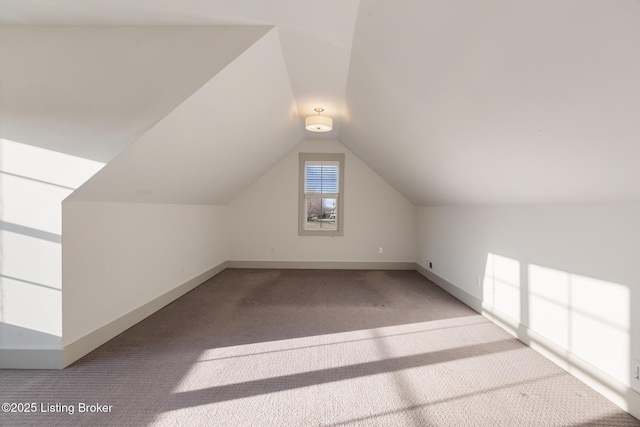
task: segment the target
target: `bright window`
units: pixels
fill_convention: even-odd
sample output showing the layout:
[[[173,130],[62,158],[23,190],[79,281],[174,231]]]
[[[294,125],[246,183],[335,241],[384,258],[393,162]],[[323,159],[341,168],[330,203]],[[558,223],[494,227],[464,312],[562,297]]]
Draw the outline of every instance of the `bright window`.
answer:
[[[300,153],[300,193],[299,224],[299,235],[325,235],[338,236],[343,235],[343,184],[344,154],[324,154]]]

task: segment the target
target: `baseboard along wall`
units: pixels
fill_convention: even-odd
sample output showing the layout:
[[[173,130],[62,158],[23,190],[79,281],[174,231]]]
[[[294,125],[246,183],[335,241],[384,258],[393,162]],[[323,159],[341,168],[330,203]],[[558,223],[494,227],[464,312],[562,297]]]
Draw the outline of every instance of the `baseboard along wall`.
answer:
[[[119,318],[105,325],[61,349],[34,349],[30,348],[14,349],[0,349],[0,369],[61,369],[71,364],[113,338],[193,289],[227,268],[228,263],[224,262],[192,278],[186,282]]]
[[[522,324],[501,313],[488,304],[458,287],[421,265],[416,263],[415,270],[450,294],[512,335],[520,341],[586,384],[621,408],[640,420],[640,395],[627,385],[612,377],[598,368],[583,360]]]
[[[0,349],[0,369],[61,369],[69,365],[175,300],[224,270],[228,268],[271,269],[333,269],[410,270],[415,269],[415,263],[409,262],[330,262],[296,261],[225,261],[145,304],[68,345],[61,349],[37,349],[29,348],[7,349]]]
[[[227,268],[267,269],[335,269],[339,270],[343,269],[354,270],[415,270],[415,262],[353,262],[331,261],[250,261],[232,260],[227,262]]]
[[[226,261],[196,276],[179,286],[143,305],[123,316],[100,328],[63,348],[62,367],[64,368],[113,338],[180,297],[226,269],[227,265]]]
[[[183,284],[162,295],[61,349],[0,349],[0,369],[61,369],[69,365],[206,281],[228,268],[267,269],[350,269],[373,270],[415,270],[450,294],[571,374],[588,385],[635,417],[640,419],[640,395],[628,386],[615,379],[533,331],[526,326],[500,313],[478,298],[451,283],[418,263],[410,262],[327,262],[305,261],[250,261],[232,260],[224,262],[189,280]]]

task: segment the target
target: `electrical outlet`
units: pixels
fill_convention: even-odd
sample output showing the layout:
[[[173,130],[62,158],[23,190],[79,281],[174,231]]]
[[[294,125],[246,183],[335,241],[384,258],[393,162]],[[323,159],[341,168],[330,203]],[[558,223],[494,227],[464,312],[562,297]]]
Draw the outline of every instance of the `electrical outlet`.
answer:
[[[277,247],[273,246],[271,248],[271,254],[275,254],[276,252],[276,248]]]
[[[632,366],[631,379],[631,385],[633,389],[640,393],[640,361],[634,358]]]
[[[379,254],[383,254],[383,247],[379,247]]]
[[[429,260],[427,259],[425,263],[425,265],[428,267],[426,268],[432,269],[433,267],[433,263]]]

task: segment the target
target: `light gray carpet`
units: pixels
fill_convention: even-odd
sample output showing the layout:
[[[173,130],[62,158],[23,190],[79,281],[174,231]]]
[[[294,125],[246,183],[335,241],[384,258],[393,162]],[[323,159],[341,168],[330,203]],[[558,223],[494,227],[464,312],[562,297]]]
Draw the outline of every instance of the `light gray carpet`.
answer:
[[[640,426],[640,422],[413,271],[244,270],[227,270],[62,371],[0,371],[0,402],[29,402],[74,405],[75,413],[0,414],[0,425],[36,425],[317,426]],[[78,413],[79,402],[113,405],[110,413]]]

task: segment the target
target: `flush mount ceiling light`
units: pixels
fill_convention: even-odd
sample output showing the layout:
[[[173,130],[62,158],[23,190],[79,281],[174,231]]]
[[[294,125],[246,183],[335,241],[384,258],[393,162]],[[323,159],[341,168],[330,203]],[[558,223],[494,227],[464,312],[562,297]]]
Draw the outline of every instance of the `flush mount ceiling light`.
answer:
[[[326,116],[322,116],[319,114],[325,110],[322,108],[315,108],[314,111],[316,111],[318,114],[314,116],[310,116],[306,117],[305,122],[305,129],[314,132],[327,132],[332,130],[333,125],[333,121],[331,117]]]

